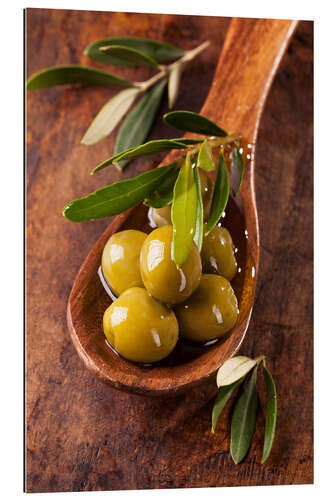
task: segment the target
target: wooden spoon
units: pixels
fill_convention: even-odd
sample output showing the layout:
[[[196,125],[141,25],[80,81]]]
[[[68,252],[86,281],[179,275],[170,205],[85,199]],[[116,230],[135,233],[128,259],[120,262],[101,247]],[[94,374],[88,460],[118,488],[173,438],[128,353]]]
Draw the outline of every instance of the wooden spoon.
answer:
[[[155,396],[171,396],[202,384],[213,377],[221,364],[237,352],[244,338],[252,311],[259,260],[259,234],[254,184],[255,147],[260,118],[273,78],[298,21],[236,18],[231,21],[208,97],[201,111],[202,114],[230,132],[239,132],[250,146],[251,158],[247,166],[237,205],[231,198],[228,204],[227,214],[223,224],[228,227],[238,250],[237,259],[241,271],[233,281],[233,286],[238,297],[240,314],[236,325],[226,340],[205,348],[180,344],[171,358],[152,367],[145,367],[130,362],[119,356],[107,345],[102,328],[102,317],[110,301],[97,274],[103,249],[108,239],[114,232],[129,228],[134,228],[149,232],[146,207],[140,205],[114,218],[111,224],[101,236],[87,257],[77,275],[68,302],[67,316],[69,329],[73,343],[88,369],[103,381],[116,388],[130,392]],[[163,161],[164,165],[171,155]]]

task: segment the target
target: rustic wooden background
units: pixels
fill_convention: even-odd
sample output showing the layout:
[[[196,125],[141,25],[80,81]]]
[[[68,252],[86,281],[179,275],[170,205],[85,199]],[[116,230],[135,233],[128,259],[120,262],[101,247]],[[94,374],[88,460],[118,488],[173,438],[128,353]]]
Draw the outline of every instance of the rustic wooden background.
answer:
[[[139,489],[188,487],[296,484],[313,482],[313,187],[313,24],[302,21],[285,55],[269,96],[259,131],[256,168],[257,197],[261,236],[261,262],[254,313],[241,353],[251,356],[265,354],[277,384],[279,410],[276,440],[271,456],[264,466],[260,465],[264,422],[261,408],[255,436],[249,453],[243,464],[235,466],[229,454],[229,427],[228,410],[220,420],[215,436],[210,433],[211,400],[207,401],[204,391],[167,401],[152,400],[119,392],[98,382],[84,367],[72,345],[66,326],[66,304],[73,280],[86,254],[109,222],[105,220],[80,224],[68,223],[61,214],[63,204],[121,177],[115,170],[107,169],[94,177],[88,175],[92,167],[110,155],[115,135],[90,149],[79,143],[88,125],[101,106],[116,91],[102,88],[58,88],[30,93],[27,97],[26,160],[26,281],[26,490],[32,492]],[[82,53],[88,43],[101,37],[132,35],[157,38],[189,49],[210,38],[211,46],[184,74],[182,88],[176,107],[199,111],[207,94],[229,22],[228,18],[28,9],[26,13],[27,75],[51,65],[73,63],[90,64]],[[138,80],[147,78],[149,71],[117,68],[116,73]],[[147,168],[150,162],[148,158],[131,165],[123,175],[130,176]],[[150,138],[174,135],[159,119]],[[160,113],[168,110],[165,102]]]

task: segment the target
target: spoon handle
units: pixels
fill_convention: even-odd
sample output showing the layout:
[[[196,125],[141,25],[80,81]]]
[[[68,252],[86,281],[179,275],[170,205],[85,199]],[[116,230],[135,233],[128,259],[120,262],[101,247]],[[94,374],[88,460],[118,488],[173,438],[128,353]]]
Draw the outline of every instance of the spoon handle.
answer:
[[[291,20],[280,20],[233,18],[229,27],[210,91],[201,112],[204,116],[218,123],[229,132],[239,132],[250,143],[255,143],[260,118],[268,92],[281,59],[298,22]]]

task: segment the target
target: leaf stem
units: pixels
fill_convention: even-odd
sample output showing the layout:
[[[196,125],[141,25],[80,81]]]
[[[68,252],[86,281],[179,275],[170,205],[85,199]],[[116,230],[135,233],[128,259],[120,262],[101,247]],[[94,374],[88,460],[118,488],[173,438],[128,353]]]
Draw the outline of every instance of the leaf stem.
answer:
[[[255,359],[255,360],[258,366],[262,361],[264,366],[265,366],[265,357],[266,356],[262,355],[256,358]]]
[[[206,41],[192,50],[186,52],[185,55],[176,61],[168,65],[160,65],[158,66],[161,71],[149,79],[145,81],[141,82],[136,82],[133,84],[137,87],[139,87],[141,92],[145,92],[152,86],[163,78],[167,75],[169,75],[173,68],[178,65],[184,65],[188,62],[195,58],[198,54],[207,48],[211,41]]]
[[[230,143],[240,140],[240,135],[235,133],[231,133],[224,137],[216,137],[218,138],[212,137],[206,140],[210,145],[213,148],[224,146]],[[202,144],[202,143],[197,144],[199,145],[194,146],[191,150],[191,156],[193,156],[197,153],[198,153]]]

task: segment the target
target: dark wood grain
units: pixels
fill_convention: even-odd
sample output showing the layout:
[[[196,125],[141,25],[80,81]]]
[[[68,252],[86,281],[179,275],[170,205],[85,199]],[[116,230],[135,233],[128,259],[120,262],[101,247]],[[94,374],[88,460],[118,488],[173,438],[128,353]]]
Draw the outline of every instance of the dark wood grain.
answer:
[[[257,199],[261,236],[261,261],[255,306],[249,331],[241,352],[251,356],[265,354],[276,379],[279,398],[279,415],[276,441],[270,458],[264,466],[260,465],[263,430],[263,418],[261,413],[250,453],[242,465],[234,466],[229,454],[228,417],[221,418],[215,436],[210,435],[210,415],[212,403],[206,401],[215,389],[208,384],[194,394],[190,392],[163,402],[119,392],[99,382],[84,367],[70,341],[66,325],[66,303],[73,280],[82,261],[109,221],[69,224],[61,215],[62,206],[68,201],[120,176],[110,169],[93,178],[87,176],[91,168],[110,154],[111,146],[109,139],[90,149],[78,144],[88,123],[110,94],[110,89],[53,89],[27,95],[27,240],[26,421],[27,428],[26,491],[65,491],[308,483],[313,482],[312,403],[312,106],[312,23],[304,22],[300,26],[286,54],[268,99],[259,133],[256,164]],[[186,73],[179,101],[182,108],[199,111],[209,88],[229,19],[215,18],[40,10],[35,9],[27,13],[27,34],[28,74],[53,64],[86,62],[81,50],[87,43],[99,37],[129,34],[156,37],[189,49],[208,38],[214,41],[191,73]],[[147,168],[150,160],[142,160],[129,168],[123,175],[132,175]],[[159,122],[151,137],[173,136],[169,129]],[[120,74],[126,77],[134,76],[132,69],[121,69]],[[145,78],[147,70],[140,70],[140,77]]]

